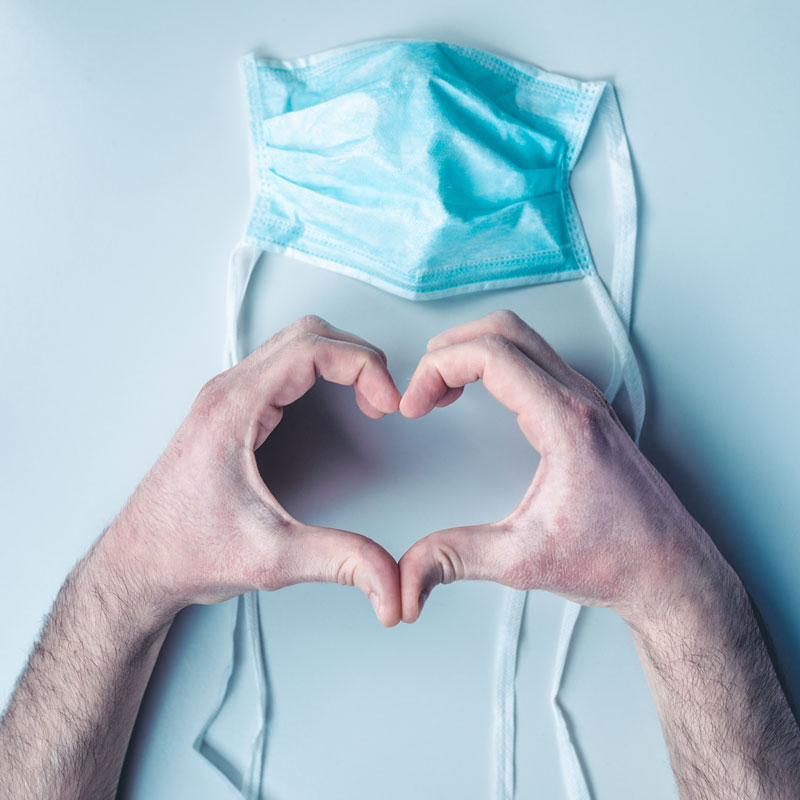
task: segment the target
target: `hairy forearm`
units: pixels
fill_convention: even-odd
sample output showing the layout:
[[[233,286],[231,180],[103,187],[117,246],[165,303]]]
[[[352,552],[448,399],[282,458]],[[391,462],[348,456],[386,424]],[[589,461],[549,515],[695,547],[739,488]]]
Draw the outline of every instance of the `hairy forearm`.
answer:
[[[74,569],[62,588],[0,724],[0,795],[4,798],[94,798],[101,800],[115,796],[120,770],[143,693],[169,625],[170,615],[160,615],[125,579],[105,548],[96,545]]]
[[[707,565],[690,578],[680,592],[672,597],[644,624],[630,625],[656,702],[682,800],[730,800],[744,798],[795,800],[800,797],[800,732],[773,668],[747,595],[739,579],[721,557],[710,554]]]

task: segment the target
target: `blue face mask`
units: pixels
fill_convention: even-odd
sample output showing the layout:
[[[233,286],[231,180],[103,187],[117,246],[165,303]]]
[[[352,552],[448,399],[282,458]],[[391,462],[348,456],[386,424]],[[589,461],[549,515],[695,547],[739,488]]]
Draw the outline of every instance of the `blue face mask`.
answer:
[[[429,41],[399,41],[373,43],[288,63],[252,57],[244,61],[258,190],[245,240],[259,248],[284,252],[358,278],[407,298],[424,299],[464,292],[580,277],[590,269],[587,249],[567,184],[605,85],[568,79],[469,48]]]
[[[613,89],[606,83],[578,81],[474,49],[431,41],[382,41],[344,48],[289,62],[248,56],[243,62],[249,105],[257,193],[243,243],[235,251],[229,268],[227,367],[239,361],[238,317],[249,279],[262,250],[280,252],[343,273],[412,300],[429,299],[470,292],[585,277],[614,344],[616,365],[605,396],[611,401],[625,382],[637,440],[644,414],[642,382],[628,338],[636,232],[636,207],[630,155]],[[597,274],[568,183],[593,118],[599,122],[607,139],[612,193],[617,220],[610,294]],[[206,741],[208,732],[226,698],[238,660],[232,659],[219,702],[194,744],[248,800],[260,798],[268,695],[256,593],[238,599],[233,630],[246,637],[255,669],[262,719],[245,771],[237,771]],[[518,642],[526,593],[508,590],[499,642],[495,720],[495,798],[509,800],[514,794],[514,681]],[[557,698],[573,627],[580,607],[567,602],[557,651],[552,694],[559,754],[570,800],[589,798],[589,791]]]

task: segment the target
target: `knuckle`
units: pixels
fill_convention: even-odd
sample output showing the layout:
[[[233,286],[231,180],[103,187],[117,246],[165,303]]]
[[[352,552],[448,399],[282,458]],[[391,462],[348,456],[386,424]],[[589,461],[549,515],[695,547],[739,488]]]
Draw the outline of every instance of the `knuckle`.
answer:
[[[352,544],[351,550],[334,562],[331,580],[343,586],[354,586],[356,582],[356,572],[365,565],[374,565],[377,560],[379,547],[375,542],[366,537],[359,536],[357,541]]]
[[[419,365],[419,370],[424,371],[430,369],[431,367],[435,368],[440,358],[440,353],[436,350],[432,350],[425,353],[420,360]]]
[[[305,314],[294,323],[298,330],[303,331],[316,331],[328,327],[328,323],[316,314]]]
[[[292,344],[300,349],[313,349],[319,344],[323,337],[321,337],[318,333],[307,330],[298,332],[292,341]]]
[[[225,377],[225,372],[215,376],[206,382],[200,390],[193,405],[193,409],[200,417],[205,418],[213,417],[226,402],[228,396],[227,381]]]
[[[312,314],[305,314],[290,324],[274,335],[271,341],[276,344],[281,345],[301,337],[310,332],[314,333],[325,329],[328,324],[322,319],[316,315]]]
[[[365,357],[370,364],[375,367],[383,368],[386,365],[380,353],[377,352],[368,348],[364,348],[364,353]]]
[[[365,536],[359,535],[354,548],[354,555],[359,562],[368,562],[372,560],[379,549],[377,543]]]
[[[441,584],[448,584],[464,578],[465,572],[464,563],[457,551],[447,543],[440,541],[433,541],[431,544],[432,552],[431,554],[438,571],[437,576]]]
[[[501,309],[494,312],[490,315],[490,319],[501,330],[512,331],[519,331],[525,324],[517,314],[509,309]]]
[[[354,586],[355,582],[355,573],[359,563],[359,559],[351,554],[338,562],[335,571],[333,581],[342,586]]]
[[[607,424],[610,419],[609,405],[603,396],[602,400],[594,396],[586,396],[570,394],[568,400],[568,413],[574,429],[585,440],[596,441],[602,437]]]
[[[590,401],[595,404],[600,408],[608,411],[611,407],[603,391],[595,384],[586,377],[576,373],[580,377],[582,386]]]
[[[570,415],[576,423],[582,423],[591,424],[596,421],[598,414],[598,410],[592,399],[586,397],[581,395],[570,393],[568,397],[568,405]]]
[[[207,380],[206,382],[201,388],[198,396],[214,395],[220,391],[224,382],[224,377],[225,373],[220,373]]]

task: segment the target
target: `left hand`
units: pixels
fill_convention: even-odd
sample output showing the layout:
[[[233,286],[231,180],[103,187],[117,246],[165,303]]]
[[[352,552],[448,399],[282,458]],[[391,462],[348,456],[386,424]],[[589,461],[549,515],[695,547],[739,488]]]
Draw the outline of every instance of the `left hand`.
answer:
[[[382,546],[359,533],[302,524],[282,508],[260,477],[254,454],[281,420],[284,407],[304,395],[320,377],[335,383],[353,386],[357,403],[365,415],[375,418],[397,411],[400,395],[388,371],[384,354],[372,344],[309,315],[280,332],[237,365],[212,379],[204,386],[172,441],[95,548],[106,574],[125,587],[123,594],[166,619],[190,603],[215,603],[252,589],[273,590],[300,582],[324,581],[357,586],[371,601],[383,626],[395,625],[400,619],[399,566]]]

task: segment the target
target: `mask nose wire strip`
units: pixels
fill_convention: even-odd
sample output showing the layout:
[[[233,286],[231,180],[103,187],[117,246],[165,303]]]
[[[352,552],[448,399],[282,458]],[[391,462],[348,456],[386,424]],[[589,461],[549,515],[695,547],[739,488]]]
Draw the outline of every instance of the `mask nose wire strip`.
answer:
[[[231,632],[232,651],[224,671],[223,685],[217,701],[193,744],[193,748],[221,772],[245,800],[259,800],[261,796],[268,704],[268,680],[257,592],[251,591],[236,598],[232,615]],[[228,762],[226,758],[212,747],[207,740],[207,733],[217,718],[231,691],[236,657],[236,631],[241,620],[247,643],[251,653],[258,692],[259,727],[252,744],[249,763],[241,776]],[[239,326],[242,306],[250,279],[262,252],[259,248],[248,245],[239,245],[232,254],[229,264],[226,303],[226,342],[223,365],[227,369],[241,361]]]
[[[633,438],[638,447],[645,411],[645,399],[642,378],[629,337],[637,228],[637,208],[631,157],[616,94],[611,85],[607,84],[597,110],[597,119],[606,139],[610,162],[611,187],[616,219],[610,294],[594,268],[587,276],[588,286],[612,341],[614,352],[614,364],[610,381],[604,393],[609,402],[613,402],[621,384],[625,385],[632,413]],[[513,800],[515,791],[515,676],[527,593],[508,588],[501,613],[495,673],[494,766],[495,799]],[[559,700],[565,666],[581,605],[565,600],[554,665],[551,699],[555,719],[558,751],[562,775],[569,800],[591,800],[591,794]]]

